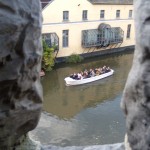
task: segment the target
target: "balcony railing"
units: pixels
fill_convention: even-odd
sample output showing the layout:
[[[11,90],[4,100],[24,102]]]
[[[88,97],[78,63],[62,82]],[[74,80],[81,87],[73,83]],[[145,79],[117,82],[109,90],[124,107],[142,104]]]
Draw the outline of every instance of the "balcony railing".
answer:
[[[88,48],[89,47],[106,47],[110,45],[111,44],[115,44],[124,42],[123,41],[124,33],[122,29],[119,27],[110,28],[106,27],[106,29],[104,26],[103,28],[87,30],[83,30],[82,33],[82,47]]]

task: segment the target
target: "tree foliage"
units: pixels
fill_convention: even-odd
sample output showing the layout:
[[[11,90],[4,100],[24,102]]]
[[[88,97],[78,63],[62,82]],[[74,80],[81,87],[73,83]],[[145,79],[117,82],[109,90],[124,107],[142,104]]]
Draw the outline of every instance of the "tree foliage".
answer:
[[[48,46],[44,40],[43,40],[42,44],[43,42],[43,54],[42,63],[42,67],[45,71],[49,71],[53,69],[52,68],[54,65],[54,48]]]

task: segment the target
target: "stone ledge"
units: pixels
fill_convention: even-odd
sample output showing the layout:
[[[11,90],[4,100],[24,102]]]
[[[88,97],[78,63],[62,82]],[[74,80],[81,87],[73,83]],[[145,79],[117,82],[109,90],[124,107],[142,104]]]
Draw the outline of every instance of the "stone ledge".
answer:
[[[30,138],[30,136],[27,136],[25,140],[21,143],[22,144],[18,146],[17,145],[16,150],[125,150],[125,148],[124,143],[109,144],[107,145],[101,145],[85,146],[75,146],[61,147],[52,145],[42,146],[39,141],[36,141]]]
[[[116,143],[118,144],[103,145],[97,145],[93,146],[81,147],[74,146],[68,147],[64,147],[50,146],[44,146],[40,149],[43,150],[125,150],[124,143]]]

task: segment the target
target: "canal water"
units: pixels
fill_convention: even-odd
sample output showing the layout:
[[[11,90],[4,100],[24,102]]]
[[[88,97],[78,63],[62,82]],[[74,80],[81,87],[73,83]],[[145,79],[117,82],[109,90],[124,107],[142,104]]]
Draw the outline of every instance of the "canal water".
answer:
[[[61,64],[56,68],[52,71],[46,74],[46,75],[42,80],[44,95],[43,113],[42,113],[40,121],[36,129],[30,133],[33,138],[39,141],[43,144],[51,144],[59,146],[83,146],[87,145],[108,144],[123,142],[126,129],[125,128],[125,120],[124,115],[120,107],[120,103],[122,94],[129,71],[131,67],[133,56],[133,52],[129,52],[127,53],[123,53],[115,54],[107,56],[93,58],[85,61],[81,64],[70,65],[66,65]],[[76,72],[80,72],[81,70],[105,66],[104,65],[108,66],[115,71],[114,75],[104,79],[87,84],[75,86],[66,86],[64,80],[65,77],[72,73]]]

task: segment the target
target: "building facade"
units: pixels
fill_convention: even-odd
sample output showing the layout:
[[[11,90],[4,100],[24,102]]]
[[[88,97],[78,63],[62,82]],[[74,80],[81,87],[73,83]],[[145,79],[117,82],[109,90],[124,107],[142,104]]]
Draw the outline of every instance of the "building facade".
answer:
[[[55,46],[55,50],[57,51],[57,58],[65,57],[70,55],[74,53],[83,55],[88,53],[92,53],[105,50],[110,50],[114,48],[118,48],[132,46],[135,44],[134,30],[133,9],[133,1],[131,0],[72,0],[41,0],[43,8],[42,10],[43,18],[43,27],[42,31],[43,37],[50,46]]]

